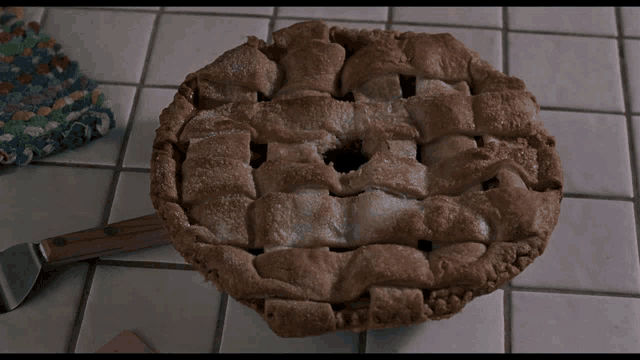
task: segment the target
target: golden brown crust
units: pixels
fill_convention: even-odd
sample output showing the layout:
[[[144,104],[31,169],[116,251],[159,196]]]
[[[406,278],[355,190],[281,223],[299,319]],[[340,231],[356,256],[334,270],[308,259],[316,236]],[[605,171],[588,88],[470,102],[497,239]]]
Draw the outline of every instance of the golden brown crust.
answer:
[[[203,139],[191,140],[188,149],[186,157],[187,160],[192,160],[217,157],[221,157],[239,160],[244,163],[249,164],[251,157],[251,152],[249,147],[251,139],[251,134],[247,131],[243,132],[221,133],[211,135]]]
[[[250,166],[239,160],[229,158],[215,157],[208,157],[204,158],[198,158],[186,159],[182,165],[182,194],[181,199],[184,205],[189,205],[199,203],[220,196],[231,194],[241,194],[250,198],[255,199],[256,195],[255,186]]]
[[[393,40],[387,41],[378,41],[365,46],[357,52],[345,62],[342,74],[343,95],[362,86],[370,78],[390,73],[403,74],[411,74],[415,71],[409,63],[409,60],[400,47],[397,41]]]
[[[198,79],[198,83],[205,81],[215,84],[227,85],[244,88],[252,92],[260,92],[269,97],[273,96],[275,88],[280,86],[282,74],[277,64],[271,60],[258,49],[259,45],[250,39],[247,43],[233,49],[227,51],[219,57],[211,64],[199,70],[195,73]]]
[[[169,107],[161,115],[151,162],[151,199],[178,252],[216,287],[258,312],[278,335],[288,337],[311,336],[341,330],[356,331],[413,324],[453,316],[475,297],[492,292],[517,275],[543,252],[559,217],[563,183],[562,171],[554,140],[538,121],[539,106],[521,80],[501,74],[448,34],[437,35],[330,28],[318,20],[294,25],[273,34],[274,46],[252,38],[198,74],[188,74]],[[321,155],[355,140],[360,140],[368,161],[354,172],[339,172]],[[217,104],[200,95],[201,78],[223,94],[237,87],[257,92],[280,94],[271,101],[255,98],[211,97]],[[415,94],[408,97],[401,83],[399,95],[395,74],[415,76]],[[267,144],[266,162],[256,165],[250,156],[256,144]],[[298,72],[288,90],[276,79]],[[356,103],[333,98],[353,90]],[[423,239],[440,246],[430,251],[420,248]],[[247,248],[264,248],[263,254],[253,255]],[[274,75],[274,64],[288,72]],[[342,87],[334,83],[341,71]],[[306,59],[301,53],[319,53]],[[392,91],[380,88],[392,84]]]
[[[191,207],[188,213],[194,223],[200,224],[207,228],[212,234],[216,234],[215,243],[236,246],[244,248],[249,248],[254,246],[254,238],[253,213],[250,209],[255,201],[244,196],[231,195],[231,196],[218,197]]]
[[[339,72],[341,71],[345,56],[345,50],[339,45],[320,40],[311,40],[290,50],[286,54],[280,61],[287,75],[285,84],[277,93],[295,90],[313,90],[321,92],[326,92],[332,95],[338,95],[337,81]]]

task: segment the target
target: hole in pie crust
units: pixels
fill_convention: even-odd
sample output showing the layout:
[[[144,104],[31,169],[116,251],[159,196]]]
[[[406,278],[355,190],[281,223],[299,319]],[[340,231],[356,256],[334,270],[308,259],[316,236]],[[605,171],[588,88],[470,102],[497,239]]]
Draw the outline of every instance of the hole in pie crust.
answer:
[[[492,177],[492,178],[487,180],[482,183],[482,187],[483,191],[485,191],[499,187],[499,181],[496,177]]]
[[[411,76],[399,75],[401,90],[402,88],[402,97],[404,98],[408,98],[416,95],[416,78],[415,76]]]
[[[247,249],[246,251],[255,256],[260,255],[264,253],[264,250],[260,248],[256,249]]]
[[[424,301],[425,301],[430,298],[431,291],[430,289],[422,289],[423,297]]]
[[[367,156],[362,151],[362,140],[354,140],[345,146],[325,152],[323,155],[324,162],[328,165],[332,163],[335,170],[342,173],[349,173],[350,171],[357,170],[362,165],[368,161]]]
[[[250,165],[252,168],[256,168],[260,167],[260,165],[266,161],[267,157],[268,144],[261,144],[250,142],[250,146],[251,156]]]
[[[338,312],[344,310],[355,310],[365,308],[369,306],[370,302],[370,296],[369,291],[365,292],[359,297],[355,300],[343,303],[332,303],[331,306],[333,311]]]
[[[416,159],[418,162],[422,164],[422,147],[425,145],[417,144]]]
[[[342,44],[342,45],[345,50],[345,61],[355,54],[355,52],[360,48],[364,46],[361,43],[357,48],[348,44]]]
[[[422,251],[431,252],[433,249],[433,245],[432,241],[428,240],[418,240],[418,249]]]
[[[477,147],[479,148],[484,146],[484,141],[483,136],[474,136],[474,139],[476,142]]]
[[[352,92],[348,92],[348,93],[342,96],[332,96],[335,100],[342,101],[351,102],[355,102],[355,98]],[[337,89],[342,92],[342,83],[340,75],[337,80]]]
[[[361,194],[365,192],[365,190],[364,190],[354,193],[343,195],[333,194],[335,193],[330,192],[330,196],[332,197],[341,198],[349,198],[356,197]]]
[[[350,102],[355,102],[355,98],[352,92],[350,92],[342,96],[333,96],[334,99],[339,101]]]
[[[260,102],[264,102],[271,101],[271,99],[267,97],[267,96],[260,92],[257,92],[257,101]]]
[[[349,248],[329,248],[329,251],[339,253],[347,252],[352,251],[357,249]]]

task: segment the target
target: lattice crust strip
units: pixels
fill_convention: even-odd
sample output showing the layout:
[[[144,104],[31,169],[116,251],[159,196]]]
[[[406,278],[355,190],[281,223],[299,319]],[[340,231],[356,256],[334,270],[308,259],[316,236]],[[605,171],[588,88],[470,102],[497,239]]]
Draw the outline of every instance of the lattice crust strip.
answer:
[[[151,166],[151,200],[180,254],[218,288],[260,313],[279,336],[300,337],[339,331],[400,326],[451,317],[475,297],[492,292],[517,275],[544,251],[559,215],[564,180],[554,140],[538,121],[539,105],[520,79],[503,75],[449,34],[423,34],[330,28],[320,21],[309,21],[273,33],[274,44],[269,46],[254,37],[219,57],[213,63],[186,77],[172,103],[162,112],[153,147]],[[338,163],[343,155],[331,158],[329,153],[354,146],[364,161],[357,169],[342,170]]]

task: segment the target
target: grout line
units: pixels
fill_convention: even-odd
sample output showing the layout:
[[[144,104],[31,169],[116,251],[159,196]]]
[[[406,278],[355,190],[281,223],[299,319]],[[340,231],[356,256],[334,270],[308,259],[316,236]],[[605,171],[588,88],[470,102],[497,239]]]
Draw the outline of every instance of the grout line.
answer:
[[[166,89],[173,90],[177,91],[179,88],[179,86],[174,85],[150,84],[142,84],[142,88],[159,89]]]
[[[624,55],[624,42],[620,37],[617,40],[621,80],[623,95],[626,122],[627,124],[627,133],[632,182],[632,186],[634,198],[633,204],[634,206],[634,216],[636,231],[636,241],[639,253],[638,256],[640,259],[640,201],[638,195],[639,177],[637,164],[640,160],[636,158],[635,146],[633,132],[633,125],[631,117],[631,101],[627,76],[626,72],[627,66],[626,59]],[[620,7],[615,7],[614,11],[618,34],[622,34],[622,20]]]
[[[619,115],[624,115],[624,112],[620,111],[609,111],[603,110],[585,109],[565,107],[547,106],[541,106],[541,110],[548,111],[558,111],[569,112],[592,113],[596,114]]]
[[[122,167],[121,172],[138,173],[150,173],[150,168],[140,168],[134,167],[126,168]]]
[[[118,260],[104,259],[99,259],[96,265],[117,267],[138,268],[157,269],[172,270],[193,271],[197,270],[191,265],[187,264],[146,261]]]
[[[552,294],[567,295],[599,296],[604,297],[625,298],[640,299],[640,293],[613,292],[600,290],[590,290],[568,289],[541,287],[517,286],[511,285],[511,292],[515,291],[522,292],[528,292]]]
[[[229,295],[225,292],[221,292],[221,298],[219,310],[217,318],[215,333],[214,337],[212,353],[220,353],[221,344],[223,335],[224,325],[226,318],[226,312],[228,305]]]
[[[270,18],[268,26],[268,32],[266,40],[266,45],[271,45],[273,40],[272,37],[272,33],[273,33],[278,14],[279,8],[275,6],[271,17]]]
[[[44,7],[43,13],[40,19],[39,23],[41,28],[43,28],[45,27],[45,23],[48,18],[49,14],[49,9],[48,7]]]
[[[388,13],[387,20],[385,24],[385,30],[391,30],[392,23],[393,21],[393,16],[394,12],[393,11],[393,7],[388,7]]]
[[[502,37],[502,63],[503,67],[502,72],[507,75],[509,75],[508,52],[509,48],[508,47],[508,31],[509,33],[508,24],[508,12],[507,7],[502,7],[502,15],[503,25],[501,33]]]
[[[511,290],[511,286],[509,282],[503,289],[503,306],[504,328],[504,353],[512,353],[512,345],[511,341],[512,333],[512,313]]]
[[[364,330],[366,331],[359,332],[358,337],[358,353],[364,354],[366,353],[366,349],[367,337],[368,330]]]
[[[615,39],[619,37],[615,35],[596,34],[580,33],[567,32],[555,31],[533,30],[518,29],[518,30],[511,29],[508,31],[515,33],[523,34],[542,35],[560,36],[581,37],[591,38],[610,39]]]
[[[85,163],[70,163],[60,162],[46,161],[43,159],[31,161],[30,165],[44,167],[64,167],[81,168],[100,169],[111,170],[115,170],[115,165],[104,165]]]
[[[99,85],[103,85],[124,86],[137,86],[141,84],[139,83],[124,81],[116,81],[100,80],[102,81],[97,81],[95,82]],[[171,89],[171,90],[180,88],[180,86],[172,85],[160,85],[148,84],[144,85],[143,83],[143,87],[149,88],[164,89]]]
[[[628,196],[605,195],[589,194],[566,193],[562,193],[565,198],[600,200],[618,201],[633,202],[635,199]]]
[[[134,8],[119,8],[99,7],[68,7],[69,9],[102,11],[107,11],[135,13],[158,14],[159,10],[144,9]]]
[[[71,333],[67,344],[66,353],[75,353],[80,332],[82,326],[89,295],[97,267],[96,264],[96,258],[85,262],[89,263],[89,267],[85,281],[81,298],[80,298],[78,310],[74,322]]]
[[[115,170],[117,166],[113,165],[102,165],[86,163],[74,163],[54,162],[39,160],[29,163],[33,166],[48,167],[62,167],[75,168],[94,169]],[[151,168],[128,167],[124,167],[119,171],[124,172],[149,173]]]
[[[198,12],[190,11],[186,12],[182,11],[165,11],[164,14],[173,15],[177,15],[200,16],[206,16],[213,17],[211,16],[228,17],[233,17],[252,18],[261,19],[270,18],[274,15],[251,14],[239,13],[230,13],[208,12]]]

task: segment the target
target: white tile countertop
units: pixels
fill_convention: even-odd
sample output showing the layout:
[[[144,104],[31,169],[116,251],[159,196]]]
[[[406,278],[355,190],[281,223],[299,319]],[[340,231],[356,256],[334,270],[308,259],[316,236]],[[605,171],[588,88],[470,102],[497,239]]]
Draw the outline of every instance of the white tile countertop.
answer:
[[[26,20],[41,21],[42,31],[54,38],[71,60],[78,61],[82,72],[97,81],[111,103],[118,126],[109,135],[75,151],[68,151],[22,167],[0,167],[0,249],[154,213],[149,194],[149,163],[160,112],[169,104],[186,75],[208,64],[225,51],[243,43],[249,34],[270,41],[270,32],[310,18],[323,18],[331,25],[423,32],[449,32],[499,70],[522,79],[541,105],[540,118],[556,140],[565,176],[565,193],[559,222],[543,255],[504,288],[474,300],[456,316],[411,327],[355,333],[339,333],[300,339],[278,338],[258,315],[209,284],[183,260],[171,245],[62,266],[46,275],[34,294],[21,307],[0,316],[0,352],[21,353],[94,352],[125,329],[135,331],[157,352],[211,353],[252,352],[398,352],[462,352],[520,353],[537,352],[640,352],[640,273],[638,241],[640,152],[640,8],[533,8],[489,7],[467,8],[398,8],[168,7],[51,8],[26,8]]]

